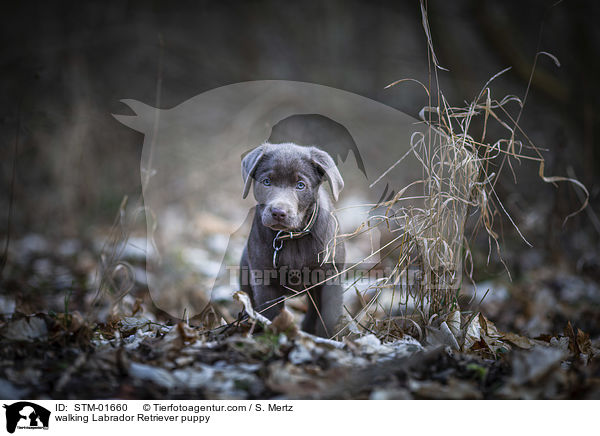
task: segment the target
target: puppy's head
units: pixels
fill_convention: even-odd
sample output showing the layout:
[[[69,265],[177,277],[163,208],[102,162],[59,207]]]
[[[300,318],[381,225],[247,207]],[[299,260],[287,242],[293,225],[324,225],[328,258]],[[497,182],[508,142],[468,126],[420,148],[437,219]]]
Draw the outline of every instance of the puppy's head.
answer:
[[[244,182],[243,198],[246,197],[254,180],[254,195],[259,205],[264,205],[261,217],[262,224],[275,230],[298,230],[307,222],[307,214],[312,213],[312,208],[318,196],[318,190],[324,179],[328,179],[334,199],[337,200],[339,193],[343,188],[343,181],[333,159],[325,152],[315,147],[304,147],[289,143],[283,144],[274,144],[266,143],[248,153],[242,160],[242,175]]]

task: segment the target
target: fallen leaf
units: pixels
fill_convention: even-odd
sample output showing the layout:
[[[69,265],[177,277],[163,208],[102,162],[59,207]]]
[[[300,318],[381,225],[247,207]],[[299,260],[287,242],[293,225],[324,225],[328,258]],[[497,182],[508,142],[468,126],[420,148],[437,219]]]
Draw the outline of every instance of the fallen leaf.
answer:
[[[577,329],[577,335],[576,342],[580,352],[581,353],[589,355],[592,354],[592,348],[590,339],[590,335],[586,333],[579,329]]]
[[[468,324],[465,329],[465,339],[463,345],[463,351],[469,350],[474,344],[480,340],[481,327],[479,321],[479,316],[474,316]]]
[[[570,321],[568,321],[567,325],[564,330],[564,335],[569,338],[569,348],[570,352],[574,355],[578,355],[579,351],[578,347],[574,330]]]
[[[525,349],[529,349],[536,345],[534,341],[524,336],[519,335],[514,333],[502,333],[502,339],[520,348]]]
[[[483,333],[490,338],[495,339],[501,338],[502,334],[498,331],[494,323],[488,320],[484,315],[480,313],[479,316],[479,320]]]
[[[298,333],[298,328],[295,323],[293,315],[287,310],[283,309],[272,321],[271,327],[275,333],[284,333],[291,338],[295,337]]]
[[[236,291],[233,296],[234,299],[242,304],[246,312],[251,319],[256,320],[266,325],[270,325],[271,321],[267,318],[254,310],[249,296],[245,292],[241,291]]]
[[[434,346],[441,345],[448,346],[455,350],[460,350],[460,348],[456,338],[450,329],[446,322],[442,322],[439,328],[435,328],[427,325],[427,343]]]
[[[461,320],[460,311],[456,310],[449,315],[446,322],[450,330],[454,336],[455,338],[459,338],[461,330],[460,331],[461,324]]]

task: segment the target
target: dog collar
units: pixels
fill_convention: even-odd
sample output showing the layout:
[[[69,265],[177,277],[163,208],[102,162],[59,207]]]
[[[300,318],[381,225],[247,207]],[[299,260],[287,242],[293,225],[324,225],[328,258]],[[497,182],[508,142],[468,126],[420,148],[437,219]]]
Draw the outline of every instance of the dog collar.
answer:
[[[273,268],[277,269],[277,256],[279,251],[283,248],[283,244],[285,240],[298,239],[310,233],[311,230],[317,218],[319,210],[319,203],[317,198],[313,211],[309,220],[305,227],[299,231],[286,231],[282,230],[278,231],[278,232],[273,240],[273,247],[274,251],[273,260]]]

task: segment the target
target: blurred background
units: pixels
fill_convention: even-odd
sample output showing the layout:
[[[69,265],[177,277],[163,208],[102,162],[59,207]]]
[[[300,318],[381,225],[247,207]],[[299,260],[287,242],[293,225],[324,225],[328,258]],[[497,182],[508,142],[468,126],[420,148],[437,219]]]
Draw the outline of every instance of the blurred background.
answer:
[[[72,289],[74,303],[87,297],[85,289],[124,196],[137,200],[141,194],[140,160],[144,136],[118,123],[111,115],[131,113],[119,100],[129,98],[167,110],[202,92],[232,83],[269,79],[303,81],[339,88],[386,104],[415,117],[428,102],[421,86],[409,82],[384,90],[385,85],[409,77],[429,84],[427,47],[418,1],[238,2],[180,1],[53,2],[15,2],[3,6],[0,30],[2,44],[0,98],[1,157],[0,162],[0,238],[8,248],[2,260],[2,294],[16,296],[3,309],[34,310],[63,305],[64,289]],[[473,99],[490,77],[508,66],[513,68],[493,83],[493,96],[525,95],[537,50],[552,53],[560,62],[560,68],[548,57],[539,58],[519,124],[536,145],[547,150],[545,174],[576,177],[590,192],[590,207],[562,225],[566,216],[580,207],[581,199],[571,184],[549,185],[539,180],[537,164],[523,161],[500,178],[496,190],[505,207],[533,248],[528,248],[506,217],[497,217],[504,258],[513,282],[495,254],[488,263],[488,238],[474,239],[475,277],[497,297],[488,299],[488,310],[503,328],[513,328],[531,335],[562,328],[567,319],[579,319],[582,329],[600,336],[597,318],[588,303],[599,303],[599,249],[600,151],[598,147],[600,89],[595,82],[599,76],[600,31],[597,26],[600,4],[593,1],[554,1],[432,0],[427,2],[432,37],[439,63],[450,71],[440,71],[440,84],[449,103],[460,106]],[[576,312],[560,312],[555,303],[567,301],[579,305]],[[145,240],[143,217],[132,225],[133,235]],[[126,253],[144,271],[143,257],[134,251]],[[231,230],[221,222],[204,224],[218,232]],[[58,293],[49,303],[40,290]]]

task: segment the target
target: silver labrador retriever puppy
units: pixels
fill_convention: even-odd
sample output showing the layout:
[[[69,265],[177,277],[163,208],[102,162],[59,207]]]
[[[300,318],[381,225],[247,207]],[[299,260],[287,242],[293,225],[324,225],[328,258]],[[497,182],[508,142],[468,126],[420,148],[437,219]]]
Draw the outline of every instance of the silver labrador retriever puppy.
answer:
[[[248,153],[242,160],[242,174],[244,183],[243,198],[247,196],[254,180],[254,194],[257,204],[250,234],[241,259],[240,285],[242,290],[250,295],[255,309],[272,320],[282,310],[284,297],[309,288],[308,310],[302,324],[303,331],[326,337],[332,336],[338,319],[342,312],[342,287],[325,280],[335,275],[336,269],[341,270],[345,255],[343,244],[337,244],[334,249],[335,220],[332,214],[332,202],[323,184],[327,179],[335,201],[343,187],[343,180],[331,156],[318,148],[301,146],[290,143],[278,144],[265,143]],[[322,263],[327,247],[334,255],[329,257],[328,262]]]

